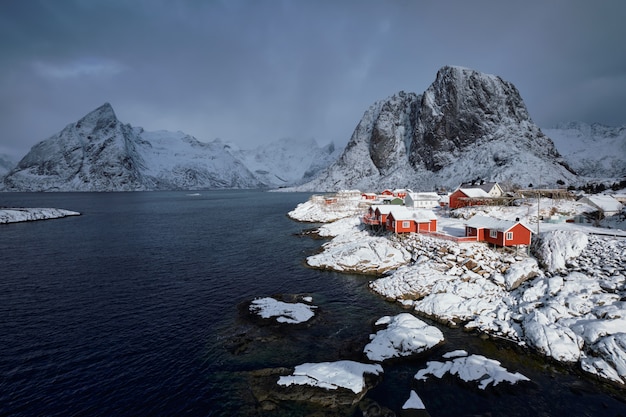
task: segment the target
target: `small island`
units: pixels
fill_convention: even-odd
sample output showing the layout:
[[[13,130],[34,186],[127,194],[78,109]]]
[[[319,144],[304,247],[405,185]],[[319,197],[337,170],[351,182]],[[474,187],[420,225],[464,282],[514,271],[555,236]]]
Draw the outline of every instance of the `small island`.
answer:
[[[81,214],[78,212],[62,209],[52,208],[0,208],[0,224],[4,224],[21,222],[54,219],[70,216],[77,216]]]

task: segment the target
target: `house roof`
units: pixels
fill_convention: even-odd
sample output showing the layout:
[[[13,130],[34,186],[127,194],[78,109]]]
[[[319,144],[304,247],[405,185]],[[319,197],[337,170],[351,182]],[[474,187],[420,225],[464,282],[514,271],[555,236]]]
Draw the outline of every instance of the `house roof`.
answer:
[[[393,208],[398,208],[398,206],[396,206],[387,204],[385,205],[375,205],[371,206],[373,210],[374,211],[378,210],[381,214],[389,214]]]
[[[471,198],[488,198],[492,197],[488,194],[488,191],[485,191],[481,188],[460,188],[459,190],[468,197]]]
[[[434,192],[421,192],[417,193],[408,193],[407,196],[411,198],[414,201],[439,201],[441,196]]]
[[[478,229],[483,229],[496,230],[501,232],[505,232],[509,230],[519,223],[521,225],[526,228],[532,232],[532,231],[528,226],[521,222],[510,221],[506,220],[497,219],[490,217],[486,216],[474,215],[466,224],[466,226],[471,227]]]
[[[436,218],[435,214],[431,210],[419,209],[410,209],[406,207],[395,207],[391,210],[390,215],[397,221],[412,220],[418,222],[427,222],[431,220],[435,220]]]
[[[601,210],[605,212],[618,212],[622,209],[622,204],[618,200],[611,196],[607,195],[591,195],[581,199],[584,201],[588,201],[592,205]]]
[[[487,193],[489,193],[494,187],[498,185],[497,182],[484,182],[479,181],[475,182],[468,182],[462,183],[459,187],[459,189],[480,189]]]

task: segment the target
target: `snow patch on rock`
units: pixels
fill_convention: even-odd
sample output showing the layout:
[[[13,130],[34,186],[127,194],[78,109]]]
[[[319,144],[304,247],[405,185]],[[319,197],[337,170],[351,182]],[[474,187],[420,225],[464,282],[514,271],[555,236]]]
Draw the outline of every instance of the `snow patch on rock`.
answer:
[[[443,342],[444,338],[443,334],[438,328],[429,325],[423,321],[408,313],[403,313],[393,317],[389,316],[384,316],[377,321],[376,325],[386,325],[385,329],[380,330],[375,334],[370,336],[371,340],[364,348],[364,352],[370,360],[379,362],[387,359],[406,356],[423,352]]]

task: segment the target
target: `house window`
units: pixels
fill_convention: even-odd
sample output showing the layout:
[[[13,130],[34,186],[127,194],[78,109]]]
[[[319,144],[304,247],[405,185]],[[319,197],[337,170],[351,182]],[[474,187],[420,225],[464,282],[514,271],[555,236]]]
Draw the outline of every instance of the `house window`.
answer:
[[[513,240],[513,232],[507,232],[506,235],[506,240]]]
[[[490,238],[497,238],[497,234],[498,234],[497,230],[490,230],[489,233]]]
[[[403,221],[402,224],[402,228],[406,229],[410,227],[410,222],[408,221]]]

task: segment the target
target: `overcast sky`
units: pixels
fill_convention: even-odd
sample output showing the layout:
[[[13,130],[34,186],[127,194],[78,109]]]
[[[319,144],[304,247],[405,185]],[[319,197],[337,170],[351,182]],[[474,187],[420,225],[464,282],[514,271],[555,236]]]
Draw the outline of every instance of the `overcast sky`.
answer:
[[[36,143],[45,139],[104,103],[111,103],[120,121],[149,130],[181,130],[205,142],[218,138],[249,148],[284,137],[315,138],[321,146],[332,141],[344,146],[365,110],[373,103],[401,90],[422,93],[433,81],[440,66],[457,65],[500,76],[518,88],[535,123],[544,128],[566,121],[598,122],[615,126],[626,124],[626,1],[527,0],[519,1],[304,0],[300,1],[256,0],[97,0],[20,1],[0,0],[0,152],[20,158]]]

